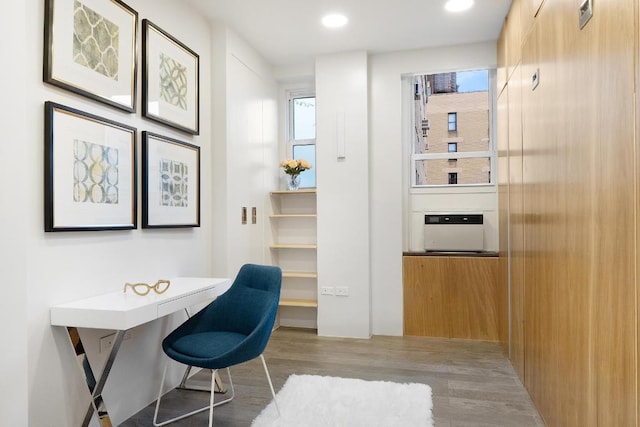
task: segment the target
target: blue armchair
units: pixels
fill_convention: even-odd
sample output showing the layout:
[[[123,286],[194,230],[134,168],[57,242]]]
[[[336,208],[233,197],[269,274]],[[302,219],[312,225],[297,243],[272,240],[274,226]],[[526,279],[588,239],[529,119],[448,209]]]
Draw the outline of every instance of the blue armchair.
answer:
[[[230,289],[173,331],[163,340],[162,347],[168,357],[183,364],[212,370],[210,404],[205,407],[163,422],[157,420],[168,363],[165,367],[155,410],[153,423],[156,427],[164,425],[209,409],[209,426],[213,426],[213,407],[232,401],[235,395],[229,368],[260,356],[275,403],[275,394],[266,363],[262,354],[269,340],[275,320],[279,301],[282,277],[282,273],[279,267],[246,264],[240,270]],[[227,368],[232,396],[220,402],[214,402],[214,389],[217,370]]]

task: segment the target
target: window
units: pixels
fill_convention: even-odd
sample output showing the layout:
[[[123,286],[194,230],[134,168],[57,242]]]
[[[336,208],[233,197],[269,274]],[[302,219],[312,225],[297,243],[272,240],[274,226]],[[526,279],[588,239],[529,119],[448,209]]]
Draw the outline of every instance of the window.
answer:
[[[490,77],[495,79],[495,70],[476,70],[470,71],[443,73],[447,76],[433,75],[418,75],[410,77],[412,83],[406,86],[411,91],[406,93],[405,98],[413,107],[410,124],[414,127],[406,134],[412,137],[411,163],[412,167],[411,186],[415,188],[455,185],[460,186],[493,185],[490,179],[495,179],[495,174],[491,174],[496,162],[496,154],[492,139],[492,121],[494,104],[493,85],[488,84]],[[420,99],[415,99],[415,93],[421,94]],[[428,132],[422,132],[428,122]],[[431,85],[432,91],[426,90]]]
[[[300,174],[301,181],[300,188],[316,188],[316,120],[315,95],[306,92],[302,93],[298,92],[290,92],[288,106],[289,127],[288,136],[290,157],[294,159],[305,159],[312,165],[311,169],[305,171]]]
[[[457,113],[453,112],[452,113],[448,113],[448,131],[457,131]]]
[[[448,151],[449,153],[453,153],[457,152],[457,143],[455,142],[450,142],[452,143],[448,143]],[[457,162],[457,158],[450,158],[448,159],[449,163],[454,164]]]
[[[315,140],[316,135],[315,110],[315,97],[294,97],[292,100],[292,138],[294,141],[309,140]]]

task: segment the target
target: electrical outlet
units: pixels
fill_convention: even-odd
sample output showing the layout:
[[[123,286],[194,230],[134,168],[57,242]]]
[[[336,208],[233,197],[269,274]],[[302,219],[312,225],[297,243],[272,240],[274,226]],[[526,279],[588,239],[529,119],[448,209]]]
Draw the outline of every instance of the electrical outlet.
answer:
[[[110,350],[114,343],[116,334],[114,333],[109,335],[108,335],[101,338],[100,339],[99,343],[100,353],[102,353]]]
[[[112,332],[112,334],[100,338],[99,345],[99,349],[100,353],[109,351],[112,347],[115,340],[116,334]],[[127,330],[124,334],[123,341],[129,340],[133,338],[132,330]]]
[[[334,287],[321,287],[321,295],[335,295]]]
[[[335,290],[336,291],[335,294],[337,296],[348,296],[349,294],[349,288],[347,287],[336,287]]]

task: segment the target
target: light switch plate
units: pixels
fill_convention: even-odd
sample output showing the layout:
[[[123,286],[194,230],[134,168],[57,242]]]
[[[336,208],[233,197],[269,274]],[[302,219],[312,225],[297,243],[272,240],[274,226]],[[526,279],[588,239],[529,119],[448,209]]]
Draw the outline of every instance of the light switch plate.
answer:
[[[349,288],[347,287],[337,287],[336,286],[335,291],[336,296],[349,296]]]
[[[581,30],[591,18],[593,14],[593,3],[592,5],[593,0],[583,0],[579,8],[579,25]]]
[[[321,287],[321,295],[335,295],[335,292],[334,287]]]

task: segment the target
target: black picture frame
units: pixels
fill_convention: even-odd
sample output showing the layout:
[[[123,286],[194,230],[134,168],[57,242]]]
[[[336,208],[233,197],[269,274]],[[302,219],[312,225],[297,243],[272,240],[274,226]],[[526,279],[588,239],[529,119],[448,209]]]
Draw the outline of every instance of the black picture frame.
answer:
[[[45,0],[43,81],[47,83],[130,113],[136,112],[137,102],[137,50],[138,12],[120,0],[84,0],[76,2],[72,0]]]
[[[199,135],[199,55],[167,32],[147,19],[143,19],[142,24],[143,79],[142,90],[142,116],[187,133],[194,135]]]
[[[176,139],[145,131],[142,134],[142,174],[143,178],[142,189],[143,204],[142,209],[142,228],[173,228],[200,227],[200,147]]]
[[[45,104],[44,207],[44,228],[46,232],[69,231],[126,230],[137,228],[137,132],[136,128],[47,100]]]

